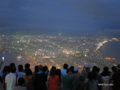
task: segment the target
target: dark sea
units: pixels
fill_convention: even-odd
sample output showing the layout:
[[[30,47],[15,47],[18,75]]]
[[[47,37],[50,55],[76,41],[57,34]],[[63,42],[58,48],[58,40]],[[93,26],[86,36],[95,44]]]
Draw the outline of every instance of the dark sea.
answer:
[[[3,66],[2,64],[1,72],[3,70],[4,66],[10,65],[10,63],[15,63],[15,64],[17,68],[19,64],[22,64],[24,68],[25,63],[29,63],[28,60],[23,59],[19,60],[17,60],[17,58],[19,55],[14,53],[10,53],[4,52],[6,53],[1,52],[0,55],[0,63],[2,61],[2,57],[6,58],[4,60]]]
[[[103,45],[100,50],[101,50],[101,51],[104,56],[108,56],[109,57],[114,58],[118,61],[120,62],[120,41],[111,41],[113,42],[109,42]]]

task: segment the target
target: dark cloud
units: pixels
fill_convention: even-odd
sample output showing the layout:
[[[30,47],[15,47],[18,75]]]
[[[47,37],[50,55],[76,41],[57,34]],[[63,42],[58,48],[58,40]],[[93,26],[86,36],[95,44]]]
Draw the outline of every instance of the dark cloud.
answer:
[[[9,30],[16,29],[28,29],[26,30],[32,29],[37,30],[37,31],[42,29],[42,30],[46,29],[59,31],[62,30],[86,30],[97,30],[102,29],[100,30],[109,29],[120,29],[120,9],[119,11],[120,5],[120,1],[116,0],[101,0],[99,1],[93,0],[51,0],[1,0],[0,5],[0,29],[11,29]]]

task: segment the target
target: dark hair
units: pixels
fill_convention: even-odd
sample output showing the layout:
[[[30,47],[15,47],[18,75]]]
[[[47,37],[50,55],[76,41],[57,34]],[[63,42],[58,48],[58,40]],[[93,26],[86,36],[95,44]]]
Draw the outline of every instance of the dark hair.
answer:
[[[74,72],[74,66],[71,66],[70,68],[72,72],[73,74]]]
[[[26,73],[25,71],[26,75],[27,76],[33,75],[32,74],[32,73],[31,69],[26,69]]]
[[[95,72],[91,72],[91,74],[89,78],[89,82],[92,82],[92,84],[95,79],[96,81],[96,73]]]
[[[64,69],[68,69],[68,64],[64,64],[63,67]]]
[[[18,68],[19,71],[23,71],[23,65],[19,65]]]
[[[103,72],[102,71],[101,76],[109,76],[110,74],[109,75],[109,71],[108,67],[104,67]]]
[[[38,70],[39,70],[43,71],[43,67],[44,66],[40,65],[38,66]]]
[[[89,71],[91,69],[89,68],[85,68],[86,71]]]
[[[115,66],[112,66],[111,68],[113,72],[117,72],[115,71],[117,70]]]
[[[28,63],[25,64],[25,69],[26,69],[30,68],[30,64]]]
[[[100,70],[100,68],[96,68],[96,72],[99,72]]]
[[[15,73],[16,69],[16,67],[11,66],[10,68],[10,72],[13,73]]]
[[[95,72],[97,68],[97,66],[93,66],[92,71]]]
[[[56,69],[55,68],[51,68],[50,73],[50,74],[53,78],[56,74]]]
[[[103,71],[108,72],[109,68],[108,70],[108,67],[104,67]]]
[[[46,66],[44,66],[43,69],[44,72],[48,71],[48,67]]]
[[[10,66],[7,66],[6,72],[10,72]]]
[[[71,69],[69,67],[67,70],[67,73],[71,72]]]
[[[56,70],[56,75],[60,76],[59,77],[59,82],[61,82],[61,70],[59,69]]]
[[[21,86],[22,86],[26,83],[25,82],[24,78],[19,78],[18,80],[18,84]]]
[[[10,67],[15,67],[15,64],[14,63],[10,63]]]
[[[104,71],[103,71],[101,75],[102,76],[109,76],[109,73]]]
[[[35,66],[35,72],[36,72],[40,71],[38,70],[38,66]]]
[[[56,70],[56,75],[62,76],[61,75],[61,70],[59,69]]]
[[[52,66],[52,69],[56,69],[56,67],[54,66]]]
[[[8,66],[4,66],[2,73],[6,73],[7,71]]]

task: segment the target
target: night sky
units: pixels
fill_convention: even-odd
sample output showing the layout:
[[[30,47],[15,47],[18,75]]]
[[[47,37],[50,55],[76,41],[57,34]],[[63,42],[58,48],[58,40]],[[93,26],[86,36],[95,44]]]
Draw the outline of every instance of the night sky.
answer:
[[[75,31],[73,32],[92,31],[96,31],[103,30],[101,31],[108,30],[112,31],[111,30],[115,31],[120,29],[120,0],[0,0],[0,29],[1,31],[5,30],[14,31],[29,31],[39,32],[46,31],[50,32],[54,31],[59,32],[70,32]]]

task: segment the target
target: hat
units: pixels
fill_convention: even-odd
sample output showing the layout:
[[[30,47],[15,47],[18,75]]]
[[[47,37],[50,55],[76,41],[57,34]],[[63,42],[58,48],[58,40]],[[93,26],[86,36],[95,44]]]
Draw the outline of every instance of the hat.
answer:
[[[38,67],[39,70],[42,70],[43,68],[42,64],[41,66],[40,64]]]
[[[118,64],[116,68],[119,70],[120,70],[120,64]]]
[[[85,64],[85,68],[89,68],[89,64]]]
[[[78,71],[78,68],[76,67],[74,67],[74,71]]]

